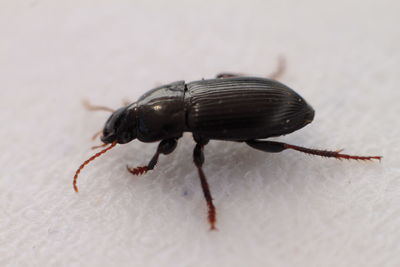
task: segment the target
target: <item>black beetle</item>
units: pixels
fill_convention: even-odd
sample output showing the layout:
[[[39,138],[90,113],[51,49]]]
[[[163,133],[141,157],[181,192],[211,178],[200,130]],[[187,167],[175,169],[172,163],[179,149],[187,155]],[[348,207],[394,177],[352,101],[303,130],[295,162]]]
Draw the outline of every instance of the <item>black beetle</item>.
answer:
[[[150,142],[161,141],[155,154],[147,166],[134,168],[127,167],[132,174],[139,175],[153,169],[157,163],[160,154],[169,154],[176,148],[178,139],[186,132],[192,132],[196,144],[193,154],[194,163],[197,168],[202,188],[208,207],[208,218],[211,228],[215,230],[216,218],[216,212],[206,178],[202,169],[204,161],[203,147],[212,139],[228,141],[243,142],[256,149],[267,152],[280,152],[287,149],[291,149],[310,154],[341,159],[369,160],[374,159],[380,160],[381,156],[354,156],[340,153],[340,151],[331,151],[311,149],[279,142],[259,140],[291,133],[303,127],[312,121],[314,117],[314,110],[300,95],[288,87],[272,79],[249,77],[232,74],[219,74],[216,79],[202,80],[187,83],[179,81],[153,89],[142,96],[138,101],[114,111],[105,124],[102,137],[103,146],[110,145],[84,162],[75,173],[73,184],[75,191],[78,192],[77,184],[77,177],[84,166],[119,143],[124,144],[136,139],[143,142]],[[107,109],[103,107],[91,107],[91,109]]]

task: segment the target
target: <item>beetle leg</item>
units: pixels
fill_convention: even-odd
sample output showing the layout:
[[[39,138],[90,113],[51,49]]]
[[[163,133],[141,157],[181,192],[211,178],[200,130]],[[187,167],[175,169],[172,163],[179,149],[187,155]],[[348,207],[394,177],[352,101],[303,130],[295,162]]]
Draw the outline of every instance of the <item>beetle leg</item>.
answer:
[[[162,140],[159,144],[157,150],[155,154],[152,158],[147,166],[143,166],[134,168],[131,168],[127,166],[127,170],[134,175],[140,175],[145,173],[150,170],[154,169],[155,165],[157,164],[159,155],[162,154],[166,155],[172,153],[175,149],[177,145],[177,140],[175,139],[165,139],[167,140]]]
[[[216,75],[216,78],[229,78],[238,77],[245,76],[244,74],[240,74],[228,73],[218,73],[220,74]]]
[[[291,149],[305,153],[325,157],[330,157],[340,159],[369,160],[376,159],[381,161],[382,156],[358,156],[339,153],[341,152],[341,150],[337,151],[332,151],[312,149],[288,144],[279,142],[269,141],[250,140],[245,142],[250,146],[256,149],[266,152],[271,152],[273,153],[280,152],[287,149]]]
[[[128,106],[129,105],[133,102],[129,100],[130,99],[124,98],[123,100],[122,98],[122,103],[124,106]]]
[[[276,80],[280,78],[283,74],[285,72],[286,66],[286,61],[284,57],[283,56],[279,56],[278,59],[278,63],[275,71],[269,75],[268,76],[269,79]]]
[[[197,143],[193,153],[193,159],[198,171],[199,176],[204,196],[206,200],[208,208],[208,219],[210,226],[210,230],[216,230],[217,228],[215,227],[216,221],[216,210],[212,200],[212,197],[210,191],[209,186],[204,173],[202,169],[202,166],[204,162],[204,155],[203,151],[204,145],[205,144]]]
[[[284,57],[283,56],[279,56],[278,59],[278,63],[275,71],[266,77],[273,80],[277,80],[278,79],[282,76],[285,71],[286,67],[286,61]],[[248,75],[236,73],[221,73],[217,75],[216,78],[231,78],[245,76],[250,76]]]
[[[111,108],[105,106],[101,106],[93,105],[86,99],[85,98],[82,102],[83,105],[87,110],[92,111],[103,111],[114,112],[115,110]]]

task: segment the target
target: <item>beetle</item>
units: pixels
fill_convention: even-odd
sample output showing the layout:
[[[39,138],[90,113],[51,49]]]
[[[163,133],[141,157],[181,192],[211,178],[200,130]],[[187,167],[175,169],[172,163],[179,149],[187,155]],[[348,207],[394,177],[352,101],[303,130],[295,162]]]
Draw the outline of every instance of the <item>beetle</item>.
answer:
[[[214,79],[206,79],[187,83],[182,80],[158,87],[146,93],[136,101],[113,112],[106,122],[101,137],[102,147],[108,146],[85,161],[76,171],[73,182],[74,191],[78,192],[77,181],[78,175],[86,165],[118,144],[125,144],[135,139],[144,142],[160,142],[154,155],[146,166],[131,168],[127,166],[128,171],[134,175],[140,175],[154,168],[161,154],[167,155],[173,152],[177,145],[177,140],[186,132],[191,132],[196,143],[193,153],[193,162],[197,169],[201,185],[208,208],[208,220],[211,230],[216,230],[216,212],[207,180],[202,167],[204,163],[204,148],[210,140],[217,140],[241,142],[261,151],[275,153],[290,149],[309,154],[340,159],[369,160],[375,159],[380,160],[382,156],[358,156],[343,154],[338,151],[332,151],[312,149],[280,142],[263,140],[269,138],[288,134],[300,129],[312,122],[315,113],[313,108],[295,91],[275,79],[279,72],[272,79],[242,76],[236,74],[222,73]],[[97,110],[108,108],[91,106],[90,109]]]

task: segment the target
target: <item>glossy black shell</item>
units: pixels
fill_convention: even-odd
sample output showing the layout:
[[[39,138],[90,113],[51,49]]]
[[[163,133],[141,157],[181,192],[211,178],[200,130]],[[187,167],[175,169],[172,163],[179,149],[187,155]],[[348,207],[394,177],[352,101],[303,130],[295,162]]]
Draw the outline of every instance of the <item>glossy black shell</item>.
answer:
[[[265,138],[287,134],[297,130],[311,122],[314,116],[314,111],[301,96],[286,86],[276,81],[267,79],[248,77],[239,77],[235,78],[204,80],[188,83],[185,95],[185,99],[187,107],[187,122],[189,130],[209,139],[232,140],[244,140]]]
[[[234,141],[240,141],[266,138],[288,134],[301,128],[312,121],[314,115],[314,111],[301,96],[288,87],[276,81],[267,79],[251,77],[237,77],[231,78],[202,80],[191,82],[186,84],[182,81],[174,83],[154,89],[141,97],[137,103],[138,111],[138,140],[148,142],[171,138],[179,138],[185,132],[192,132],[206,139],[212,139]]]
[[[186,117],[184,97],[186,88],[184,81],[179,81],[156,88],[148,92],[138,99],[136,106],[137,128],[137,138],[143,142],[152,142],[167,139],[181,137],[186,128]]]

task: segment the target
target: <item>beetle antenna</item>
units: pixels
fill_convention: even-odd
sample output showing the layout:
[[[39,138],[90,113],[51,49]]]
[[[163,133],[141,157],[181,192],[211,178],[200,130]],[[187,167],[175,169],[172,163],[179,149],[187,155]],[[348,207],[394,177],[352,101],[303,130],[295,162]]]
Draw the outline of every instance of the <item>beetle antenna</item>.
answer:
[[[114,112],[115,110],[108,107],[103,106],[99,106],[93,105],[86,99],[85,98],[82,102],[82,103],[87,110],[94,111],[99,111],[99,110],[103,111]]]
[[[77,180],[78,176],[82,169],[92,161],[108,151],[109,150],[116,146],[117,142],[115,141],[108,147],[97,153],[88,159],[83,163],[80,166],[76,171],[74,176],[73,183],[73,187],[76,193],[77,191],[78,193]]]

